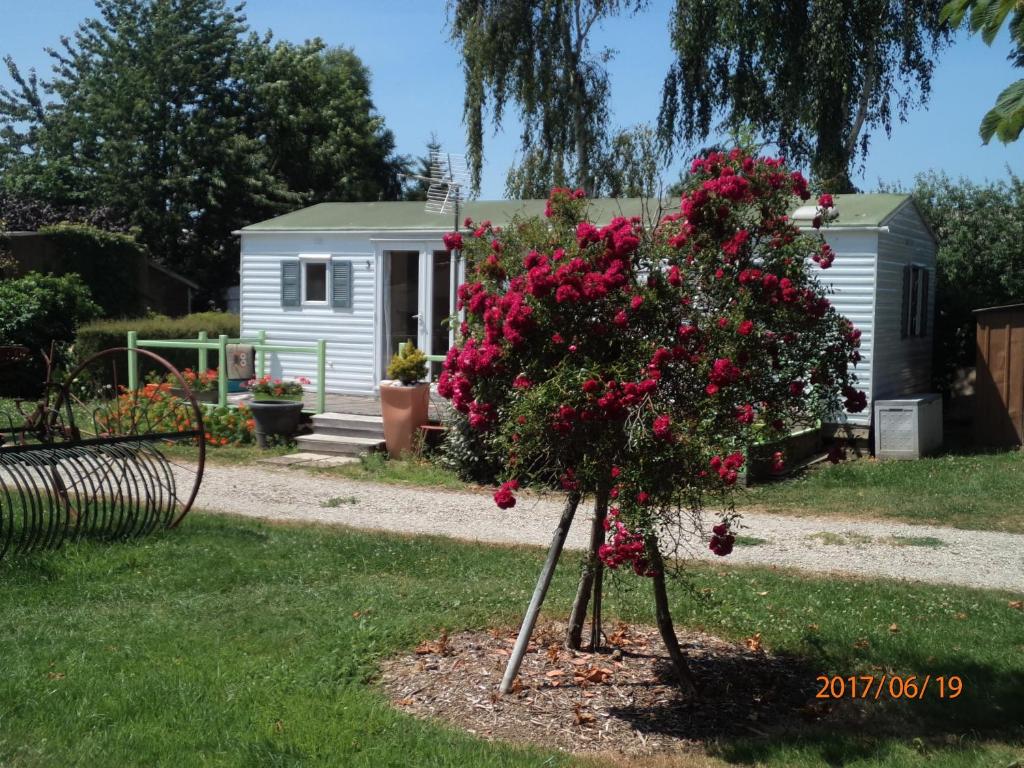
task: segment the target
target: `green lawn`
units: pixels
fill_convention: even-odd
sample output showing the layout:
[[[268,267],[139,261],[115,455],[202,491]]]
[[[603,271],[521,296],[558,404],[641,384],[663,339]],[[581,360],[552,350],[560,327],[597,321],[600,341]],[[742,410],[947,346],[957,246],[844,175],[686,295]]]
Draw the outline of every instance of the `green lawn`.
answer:
[[[181,529],[119,546],[84,544],[40,556],[0,563],[0,766],[289,766],[552,766],[577,764],[565,755],[486,743],[392,710],[372,685],[379,658],[407,650],[440,631],[516,623],[526,603],[544,553],[534,549],[488,548],[429,538],[404,538],[336,529],[288,527],[194,514]],[[884,670],[902,674],[961,674],[966,691],[959,700],[867,705],[865,721],[827,718],[817,725],[794,721],[791,731],[767,738],[751,735],[706,745],[716,762],[781,766],[1008,766],[1024,755],[1024,613],[1009,606],[1010,594],[881,582],[809,578],[780,570],[736,568],[723,564],[693,568],[690,589],[674,588],[677,622],[740,640],[759,631],[768,649],[799,656],[812,676]],[[628,620],[652,621],[645,581],[614,578],[605,613]],[[573,557],[560,568],[547,605],[548,616],[567,613],[578,559]],[[725,685],[729,678],[712,676],[707,685]]]
[[[837,517],[890,519],[911,523],[1024,533],[1024,451],[1007,451],[972,455],[949,455],[912,461],[880,461],[863,459],[816,467],[795,478],[749,489],[737,498],[737,505],[744,508],[791,514]]]
[[[417,458],[413,457],[394,460],[381,453],[375,453],[362,456],[359,462],[337,467],[318,468],[313,471],[359,480],[406,485],[459,489],[479,487],[464,482],[449,470],[426,458]]]

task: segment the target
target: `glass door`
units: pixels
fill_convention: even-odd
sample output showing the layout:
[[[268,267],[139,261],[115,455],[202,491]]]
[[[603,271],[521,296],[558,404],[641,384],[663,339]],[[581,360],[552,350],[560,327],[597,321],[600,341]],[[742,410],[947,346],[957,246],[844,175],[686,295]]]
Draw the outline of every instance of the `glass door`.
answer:
[[[383,361],[385,369],[401,344],[411,341],[420,346],[420,253],[416,251],[388,251],[387,278],[385,289],[385,326],[386,354]]]
[[[446,251],[433,251],[431,262],[431,305],[429,354],[442,356],[447,353],[453,337],[449,322],[453,308],[451,303],[452,281],[452,254]],[[430,362],[430,379],[435,382],[441,371],[441,362]]]

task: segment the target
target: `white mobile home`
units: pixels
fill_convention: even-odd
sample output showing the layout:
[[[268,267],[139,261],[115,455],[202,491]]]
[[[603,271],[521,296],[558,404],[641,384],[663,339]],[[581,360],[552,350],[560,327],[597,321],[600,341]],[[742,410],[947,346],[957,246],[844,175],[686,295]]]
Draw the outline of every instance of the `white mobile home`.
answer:
[[[322,337],[327,343],[326,391],[333,393],[373,394],[397,345],[411,338],[431,354],[445,354],[450,344],[450,331],[443,322],[451,313],[459,269],[442,245],[442,235],[453,227],[453,219],[425,212],[421,202],[381,202],[373,203],[324,203],[242,228],[240,307],[243,337],[265,330],[271,343],[302,344]],[[833,304],[863,332],[858,374],[869,399],[898,397],[926,390],[929,385],[936,243],[911,199],[900,194],[836,195],[837,217],[823,233],[837,255],[832,268],[820,276],[834,291]],[[541,214],[544,200],[467,203],[461,215],[503,226],[517,213]],[[641,214],[640,199],[593,201],[589,213],[599,224],[617,215]],[[313,357],[280,354],[271,362],[274,375],[316,377]],[[871,411],[849,416],[851,425],[868,425]]]

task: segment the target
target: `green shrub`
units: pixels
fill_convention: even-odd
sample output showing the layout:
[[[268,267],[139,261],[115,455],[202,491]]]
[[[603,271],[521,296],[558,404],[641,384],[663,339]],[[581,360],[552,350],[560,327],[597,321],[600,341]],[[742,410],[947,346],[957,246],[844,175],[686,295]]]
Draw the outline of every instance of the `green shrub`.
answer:
[[[453,418],[448,420],[444,440],[434,460],[442,467],[455,473],[461,480],[488,485],[494,484],[503,468],[499,462],[494,451],[487,443],[487,436],[470,428],[465,418]]]
[[[390,379],[399,381],[407,385],[413,384],[425,378],[427,374],[427,363],[425,353],[418,349],[411,341],[400,346],[399,352],[393,356],[387,370],[387,375]]]
[[[173,318],[157,315],[141,318],[113,320],[100,320],[82,326],[79,330],[75,345],[75,358],[80,361],[104,349],[126,346],[128,331],[137,331],[139,339],[196,339],[199,331],[206,331],[210,339],[215,340],[221,334],[237,339],[239,333],[239,319],[237,315],[218,312],[204,312]],[[196,368],[198,361],[198,352],[194,350],[154,349],[153,352],[165,358],[179,369]],[[156,368],[140,355],[140,375],[144,376]],[[208,356],[209,368],[215,368],[217,363],[216,351],[209,351]],[[127,376],[125,371],[118,376]]]
[[[0,280],[0,345],[19,345],[28,347],[35,356],[30,364],[5,371],[0,370],[0,394],[24,397],[33,396],[39,392],[45,375],[45,367],[39,354],[41,350],[48,353],[52,342],[58,342],[59,364],[64,362],[63,350],[73,339],[81,323],[94,319],[100,315],[101,309],[92,299],[89,290],[76,273],[57,277],[32,272],[21,277]]]
[[[145,311],[141,292],[140,279],[146,260],[146,250],[130,235],[105,231],[89,225],[67,223],[41,227],[39,233],[46,236],[59,252],[63,271],[78,273],[91,291],[94,299],[100,306],[105,317],[128,317]]]

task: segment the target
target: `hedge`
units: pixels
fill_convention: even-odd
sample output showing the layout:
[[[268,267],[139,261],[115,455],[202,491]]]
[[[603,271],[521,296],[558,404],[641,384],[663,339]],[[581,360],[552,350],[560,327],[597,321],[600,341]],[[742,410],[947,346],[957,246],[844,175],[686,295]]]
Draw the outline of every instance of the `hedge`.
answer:
[[[104,349],[126,346],[128,331],[137,331],[140,339],[196,339],[199,332],[204,330],[214,341],[221,333],[237,339],[240,330],[239,317],[233,314],[218,312],[204,312],[173,318],[157,315],[137,319],[101,320],[80,326],[75,345],[75,358],[80,361]],[[165,358],[180,369],[196,368],[198,352],[194,350],[154,349],[153,352]],[[209,367],[216,367],[216,351],[208,353]],[[150,368],[140,359],[140,370],[143,376]]]
[[[34,356],[30,363],[18,366],[6,366],[0,373],[0,396],[33,397],[41,391],[46,371],[39,351],[49,353],[51,342],[57,342],[57,365],[64,364],[64,347],[73,340],[80,324],[100,316],[100,308],[92,299],[89,291],[77,274],[54,276],[31,272],[21,277],[0,280],[0,345],[28,346]]]
[[[63,271],[77,273],[90,289],[94,300],[102,307],[104,317],[123,317],[137,315],[144,311],[140,282],[141,272],[146,262],[146,250],[131,235],[107,232],[85,224],[59,224],[41,227],[38,232],[54,244],[59,252]]]

